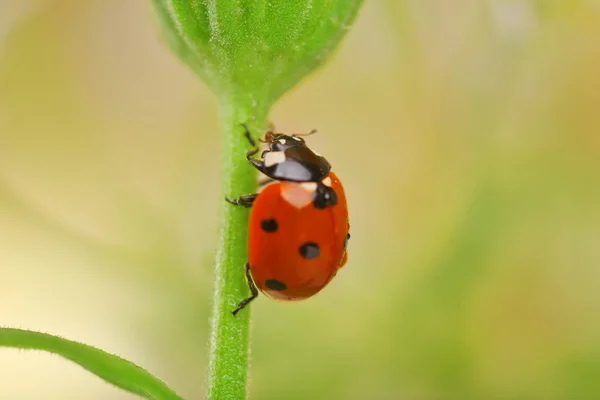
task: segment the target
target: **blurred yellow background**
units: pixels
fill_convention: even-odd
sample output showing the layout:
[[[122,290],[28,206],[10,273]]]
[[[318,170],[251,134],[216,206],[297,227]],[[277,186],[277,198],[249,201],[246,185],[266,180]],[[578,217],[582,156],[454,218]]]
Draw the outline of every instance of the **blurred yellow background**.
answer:
[[[372,0],[366,2],[356,25],[331,63],[283,98],[271,114],[280,131],[321,131],[308,142],[328,158],[347,189],[352,229],[349,263],[323,293],[302,303],[284,304],[261,298],[253,304],[250,399],[600,399],[600,0]],[[0,325],[40,330],[82,341],[130,359],[162,378],[187,399],[203,398],[219,194],[217,108],[212,94],[160,41],[148,0],[0,0]],[[0,349],[0,399],[133,399],[69,362],[46,354]]]

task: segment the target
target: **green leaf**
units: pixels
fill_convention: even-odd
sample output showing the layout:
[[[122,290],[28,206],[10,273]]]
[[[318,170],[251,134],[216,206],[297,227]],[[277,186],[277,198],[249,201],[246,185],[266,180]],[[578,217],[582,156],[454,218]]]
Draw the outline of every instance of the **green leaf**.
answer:
[[[87,345],[44,333],[8,328],[0,328],[0,346],[11,347],[29,350],[44,350],[61,356],[78,364],[107,382],[125,390],[148,399],[182,399],[161,381],[153,376],[148,372],[129,361]]]
[[[249,146],[243,135],[241,124],[247,124],[255,136],[266,127],[269,113],[274,102],[303,78],[325,62],[348,30],[357,15],[362,0],[153,0],[167,42],[176,54],[202,78],[219,99],[222,137],[222,156],[221,161],[222,187],[221,194],[232,197],[255,192],[257,188],[256,173],[246,162],[244,155]],[[216,275],[208,383],[208,400],[245,399],[248,360],[249,306],[234,318],[230,313],[240,301],[248,296],[244,273],[247,251],[246,247],[248,211],[223,202],[221,206],[221,226],[215,271]]]
[[[176,53],[200,75],[219,97],[225,96],[236,97],[245,92],[254,98],[271,104],[310,72],[325,62],[354,21],[363,0],[153,0],[167,40]]]

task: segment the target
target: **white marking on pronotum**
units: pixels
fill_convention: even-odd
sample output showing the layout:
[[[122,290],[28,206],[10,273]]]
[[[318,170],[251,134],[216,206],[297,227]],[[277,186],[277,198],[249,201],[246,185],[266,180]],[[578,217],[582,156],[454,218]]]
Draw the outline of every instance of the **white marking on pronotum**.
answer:
[[[301,141],[302,140],[298,137],[294,136],[292,136],[293,139],[297,141]]]
[[[322,180],[322,183],[326,186],[331,187],[332,184],[331,179],[329,176],[327,177]]]
[[[286,143],[286,139],[282,139],[284,138],[277,140],[283,145],[287,144]]]
[[[313,192],[316,191],[317,187],[317,183],[315,182],[305,182],[301,183],[301,185],[305,190],[309,192]]]
[[[265,167],[270,167],[285,161],[286,157],[285,158],[285,153],[280,151],[281,152],[268,152],[265,156],[265,158],[264,163]]]

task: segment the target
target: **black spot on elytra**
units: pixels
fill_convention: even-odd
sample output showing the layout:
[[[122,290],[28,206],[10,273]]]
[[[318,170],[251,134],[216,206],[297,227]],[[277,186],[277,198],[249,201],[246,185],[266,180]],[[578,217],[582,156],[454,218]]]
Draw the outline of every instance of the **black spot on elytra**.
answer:
[[[306,242],[308,243],[305,243],[299,247],[299,252],[301,256],[305,259],[313,259],[319,256],[320,251],[319,247],[316,243],[310,242]]]
[[[276,232],[278,228],[277,220],[273,219],[266,219],[261,221],[261,227],[263,231],[271,233],[272,232]]]
[[[287,287],[283,282],[273,279],[269,279],[265,281],[265,286],[269,289],[277,291],[282,291],[287,289]]]
[[[313,198],[313,204],[315,208],[319,209],[323,209],[329,206],[334,206],[337,204],[338,200],[337,196],[333,188],[327,186],[319,182]]]

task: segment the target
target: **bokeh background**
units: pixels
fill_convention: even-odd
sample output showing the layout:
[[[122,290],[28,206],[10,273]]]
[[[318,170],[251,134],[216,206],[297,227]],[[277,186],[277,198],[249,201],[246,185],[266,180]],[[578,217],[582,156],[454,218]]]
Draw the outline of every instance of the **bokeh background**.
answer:
[[[271,117],[281,131],[320,130],[309,142],[331,161],[347,189],[352,227],[349,262],[325,292],[302,303],[284,304],[262,298],[254,302],[250,399],[600,399],[600,0],[369,0],[334,60],[279,101]],[[44,331],[92,344],[135,361],[169,383],[186,398],[203,398],[218,206],[218,123],[215,99],[202,83],[172,56],[159,38],[148,0],[0,0],[0,324]],[[0,348],[0,399],[133,399],[59,357]]]

